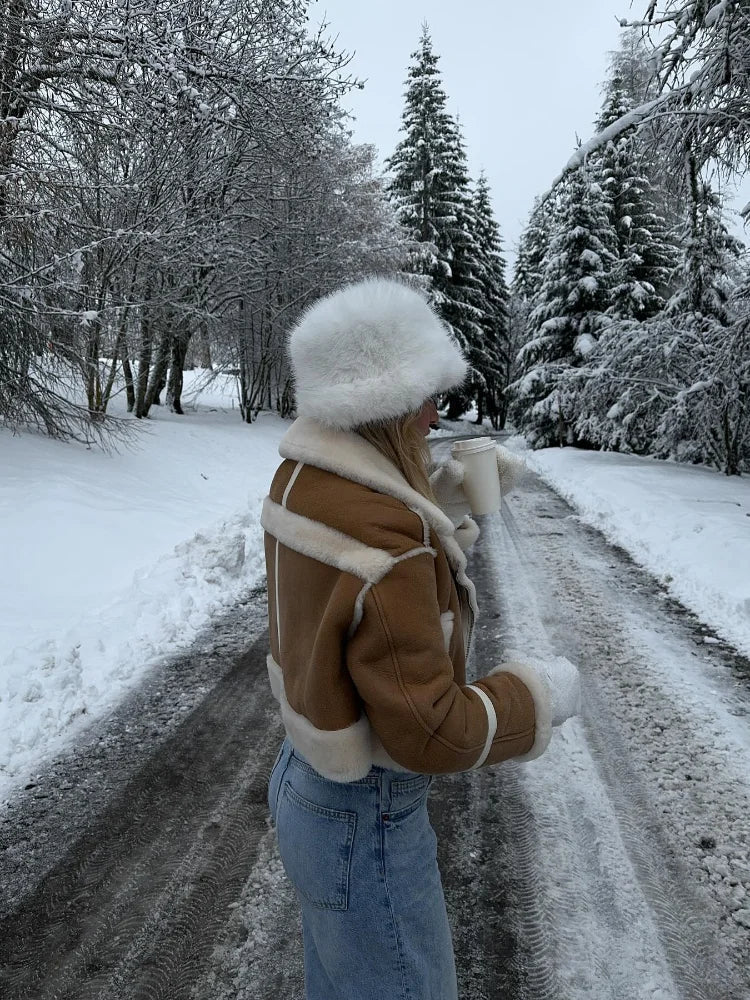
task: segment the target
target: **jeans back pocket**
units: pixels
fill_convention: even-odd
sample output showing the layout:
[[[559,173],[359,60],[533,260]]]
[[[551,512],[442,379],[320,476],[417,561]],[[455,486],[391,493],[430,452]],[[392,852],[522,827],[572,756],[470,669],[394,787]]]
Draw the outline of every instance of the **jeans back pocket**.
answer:
[[[279,800],[276,821],[278,845],[282,862],[290,880],[301,897],[311,905],[325,909],[346,910],[348,906],[350,871],[357,817],[356,813],[324,807],[302,797],[286,779]]]

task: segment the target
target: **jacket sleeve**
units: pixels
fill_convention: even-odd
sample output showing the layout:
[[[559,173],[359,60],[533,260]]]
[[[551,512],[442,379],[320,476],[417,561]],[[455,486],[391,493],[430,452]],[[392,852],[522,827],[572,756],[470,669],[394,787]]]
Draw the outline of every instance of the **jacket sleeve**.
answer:
[[[468,770],[480,763],[493,764],[516,756],[529,755],[535,744],[535,700],[528,686],[515,674],[501,669],[470,686],[456,684],[452,662],[445,648],[432,555],[423,549],[402,557],[386,576],[365,592],[360,624],[347,645],[346,664],[364,705],[369,721],[389,755],[405,768],[421,773],[448,773]]]

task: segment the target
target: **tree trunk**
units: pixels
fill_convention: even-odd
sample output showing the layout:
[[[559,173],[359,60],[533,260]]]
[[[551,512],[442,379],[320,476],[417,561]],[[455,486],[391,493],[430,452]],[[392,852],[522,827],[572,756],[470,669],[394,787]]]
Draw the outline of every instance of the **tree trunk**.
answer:
[[[93,420],[101,413],[101,387],[99,367],[99,358],[101,326],[98,316],[87,338],[85,361],[85,379],[88,410]]]
[[[146,396],[153,349],[153,335],[150,305],[150,290],[148,286],[145,293],[141,316],[141,342],[138,357],[138,376],[136,385],[135,404],[135,416],[140,419],[147,416]]]
[[[200,367],[207,369],[213,369],[210,341],[206,322],[201,322],[198,332],[199,358]]]
[[[183,375],[185,360],[192,335],[188,332],[184,334],[179,334],[174,336],[172,344],[171,363],[165,401],[171,411],[182,416],[184,412],[181,405],[181,395],[183,388]]]
[[[120,348],[120,353],[125,383],[127,406],[127,412],[133,412],[135,405],[135,389],[132,369],[129,357],[127,343],[127,339],[123,338]]]
[[[144,401],[146,416],[152,405],[160,405],[159,397],[167,382],[167,374],[173,342],[173,333],[169,330],[162,334],[159,344],[157,355]]]
[[[477,397],[477,419],[474,421],[475,425],[482,425],[484,418],[484,391],[480,390]]]
[[[124,330],[122,324],[118,332],[113,352],[112,363],[105,386],[102,397],[102,413],[106,412],[111,396],[114,385],[116,375],[118,358],[120,352],[122,340],[124,339]]]

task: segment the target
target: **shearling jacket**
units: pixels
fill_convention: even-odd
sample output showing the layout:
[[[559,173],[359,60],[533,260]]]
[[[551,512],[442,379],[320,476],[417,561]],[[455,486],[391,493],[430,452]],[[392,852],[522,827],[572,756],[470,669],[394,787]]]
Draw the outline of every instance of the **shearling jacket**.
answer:
[[[365,776],[373,764],[422,773],[457,772],[514,758],[530,759],[542,753],[551,737],[549,693],[534,671],[517,664],[500,666],[468,685],[465,669],[477,612],[474,586],[466,575],[466,558],[454,535],[454,526],[441,509],[414,490],[392,462],[356,433],[330,429],[309,418],[297,419],[279,446],[282,459],[262,511],[269,598],[270,652],[267,659],[270,682],[290,741],[322,775],[337,781],[353,781]]]

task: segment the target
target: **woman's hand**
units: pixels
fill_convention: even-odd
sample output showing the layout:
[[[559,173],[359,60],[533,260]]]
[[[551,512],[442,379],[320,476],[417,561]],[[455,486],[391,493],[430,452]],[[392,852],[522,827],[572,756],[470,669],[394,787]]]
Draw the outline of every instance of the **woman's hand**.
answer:
[[[560,726],[568,719],[581,714],[581,689],[580,676],[577,667],[566,658],[561,656],[553,656],[544,660],[531,657],[514,651],[507,654],[508,662],[499,666],[497,671],[508,670],[515,673],[523,679],[525,670],[532,670],[544,686],[548,695],[549,723],[552,727]]]
[[[462,523],[465,517],[471,513],[471,509],[463,489],[464,467],[461,463],[454,459],[450,459],[437,467],[429,478],[430,484],[440,507],[452,521],[455,527]]]

